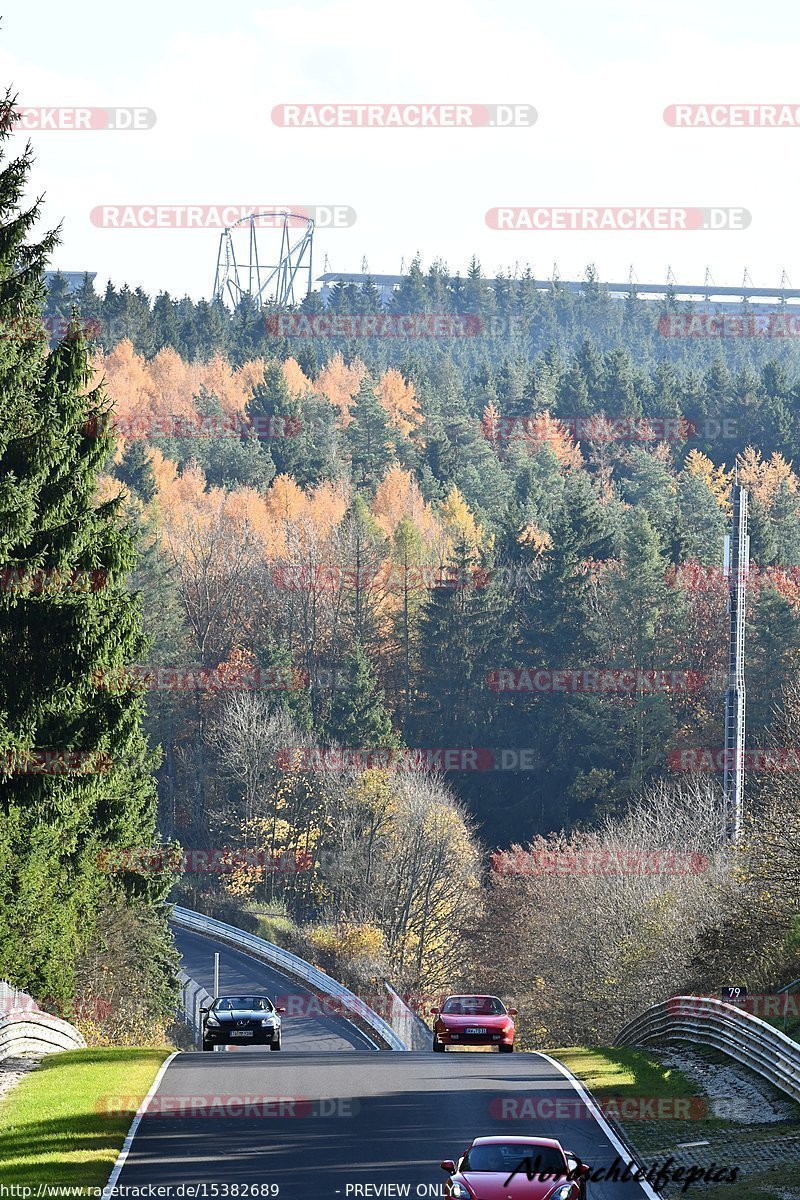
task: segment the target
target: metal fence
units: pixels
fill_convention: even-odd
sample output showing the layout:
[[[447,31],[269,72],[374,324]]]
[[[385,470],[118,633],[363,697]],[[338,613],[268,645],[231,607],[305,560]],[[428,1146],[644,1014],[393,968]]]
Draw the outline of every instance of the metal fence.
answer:
[[[333,998],[370,1028],[392,1051],[407,1051],[411,1047],[392,1027],[360,998],[325,973],[294,954],[267,941],[228,924],[175,905],[171,920],[178,926],[204,935],[233,947],[286,972],[291,977],[301,979],[317,992]]]
[[[714,1048],[751,1069],[796,1100],[800,1101],[800,1045],[764,1021],[734,1006],[710,997],[676,996],[665,1002],[652,1006],[626,1025],[615,1040],[615,1045],[637,1045],[653,1042],[685,1041]]]
[[[192,1031],[195,1045],[200,1046],[202,1042],[202,1028],[201,1007],[209,1007],[213,998],[202,986],[181,970],[178,974],[178,978],[181,984],[181,1005],[183,1014]]]
[[[40,1011],[37,1004],[29,994],[14,987],[7,980],[0,980],[0,1014],[5,1015],[17,1011],[23,1012]]]
[[[389,999],[389,1020],[392,1027],[408,1049],[416,1051],[430,1051],[432,1047],[432,1032],[419,1015],[408,1006],[389,984],[385,983],[386,992]]]

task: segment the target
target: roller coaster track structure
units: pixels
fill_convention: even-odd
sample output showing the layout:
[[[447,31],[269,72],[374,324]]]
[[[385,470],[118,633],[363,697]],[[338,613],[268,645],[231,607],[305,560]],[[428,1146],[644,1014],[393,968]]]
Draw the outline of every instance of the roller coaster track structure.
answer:
[[[282,211],[250,213],[224,229],[220,236],[213,296],[235,307],[248,296],[259,310],[272,303],[282,308],[296,303],[311,291],[314,220],[306,215]],[[258,230],[280,230],[280,249],[277,263],[264,263],[259,247]],[[235,235],[245,229],[249,232],[247,261],[240,261],[236,254]],[[306,291],[299,295],[300,288],[295,285],[306,279]],[[300,233],[293,241],[293,233],[297,229]]]

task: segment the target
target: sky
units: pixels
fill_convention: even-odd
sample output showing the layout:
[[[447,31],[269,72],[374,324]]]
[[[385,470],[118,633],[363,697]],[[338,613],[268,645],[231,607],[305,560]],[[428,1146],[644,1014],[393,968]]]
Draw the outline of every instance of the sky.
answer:
[[[537,277],[581,278],[590,262],[603,280],[664,281],[669,267],[678,282],[742,283],[745,270],[755,285],[800,284],[796,229],[800,154],[799,6],[792,0],[756,6],[737,0],[677,0],[655,5],[638,0],[494,0],[407,0],[396,6],[360,0],[225,5],[211,0],[142,0],[114,5],[106,0],[6,0],[0,30],[1,75],[25,109],[139,108],[156,114],[148,129],[30,129],[12,134],[12,149],[30,138],[36,155],[29,195],[44,195],[43,226],[63,225],[54,268],[97,271],[97,281],[198,298],[212,294],[220,228],[111,228],[105,209],[214,205],[248,209],[345,206],[356,214],[349,225],[315,231],[314,276],[324,270],[396,273],[418,253],[425,270],[437,259],[463,274],[475,254],[487,276],[530,265]],[[273,122],[276,105],[322,103],[529,105],[537,111],[536,123],[505,128],[289,128]],[[744,229],[495,229],[486,224],[489,209],[558,208],[726,209]],[[790,104],[798,113],[797,128],[677,128],[666,124],[663,111],[671,104]],[[275,257],[278,234],[267,229],[258,234],[262,257]],[[237,253],[246,254],[246,235],[237,233]]]

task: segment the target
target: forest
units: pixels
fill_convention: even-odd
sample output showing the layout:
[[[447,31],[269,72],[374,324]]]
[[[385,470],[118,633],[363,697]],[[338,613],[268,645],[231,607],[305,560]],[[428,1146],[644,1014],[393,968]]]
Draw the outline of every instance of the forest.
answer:
[[[796,469],[799,377],[791,338],[664,338],[664,312],[685,313],[677,301],[611,300],[589,268],[584,293],[536,290],[530,279],[486,281],[475,261],[465,280],[416,263],[388,306],[370,285],[334,287],[325,310],[318,293],[283,315],[109,287],[98,296],[88,280],[72,295],[56,275],[38,318],[9,322],[8,346],[53,362],[72,354],[81,383],[69,416],[93,506],[129,549],[115,558],[6,554],[4,603],[10,612],[54,602],[102,606],[125,575],[129,633],[81,662],[81,693],[143,734],[127,747],[99,738],[107,774],[90,777],[101,798],[110,769],[140,781],[139,815],[97,838],[87,888],[109,881],[122,906],[99,905],[96,927],[107,941],[134,921],[138,949],[118,970],[127,979],[142,948],[170,974],[155,915],[165,895],[285,943],[363,991],[383,976],[426,995],[461,981],[525,1000],[539,1015],[525,1035],[532,1042],[607,1037],[658,989],[707,986],[738,963],[763,987],[796,968],[798,958],[796,757],[800,634],[800,483]],[[735,477],[750,493],[751,562],[747,639],[749,824],[734,862],[720,844],[722,700],[726,682],[726,597],[723,554]],[[84,1005],[97,986],[97,957],[86,951],[56,982]],[[624,852],[645,861],[694,864],[646,871],[556,870],[555,862],[605,862]],[[11,774],[11,788],[43,793],[63,782]],[[32,986],[49,987],[30,950],[24,967]],[[328,327],[297,319],[331,311],[343,319]],[[412,324],[356,319],[417,313]],[[565,928],[582,966],[564,960]],[[745,933],[735,919],[744,904],[751,916]]]

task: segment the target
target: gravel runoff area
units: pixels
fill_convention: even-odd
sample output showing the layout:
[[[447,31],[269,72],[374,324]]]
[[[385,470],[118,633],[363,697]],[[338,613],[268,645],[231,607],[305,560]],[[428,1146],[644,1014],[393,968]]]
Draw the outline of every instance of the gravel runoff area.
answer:
[[[672,1122],[655,1127],[623,1122],[627,1134],[643,1158],[673,1156],[676,1167],[709,1166],[712,1161],[740,1166],[740,1179],[784,1165],[800,1166],[800,1106],[757,1074],[735,1062],[717,1055],[683,1048],[646,1046],[647,1051],[662,1064],[679,1070],[697,1086],[697,1094],[706,1097],[711,1121],[698,1124]],[[800,1192],[792,1187],[777,1190],[764,1188],[764,1197],[778,1197],[782,1200],[800,1200]],[[681,1195],[679,1184],[665,1190],[671,1199]],[[694,1184],[689,1194],[702,1194],[704,1187]],[[732,1200],[738,1191],[735,1186],[730,1189]]]
[[[40,1057],[33,1056],[8,1057],[0,1061],[0,1100],[27,1074],[39,1067]]]
[[[708,1061],[692,1051],[671,1049],[658,1051],[658,1060],[665,1065],[676,1068],[699,1085],[700,1090],[708,1097],[710,1113],[713,1117],[747,1125],[800,1120],[800,1107],[757,1074],[733,1061]]]

